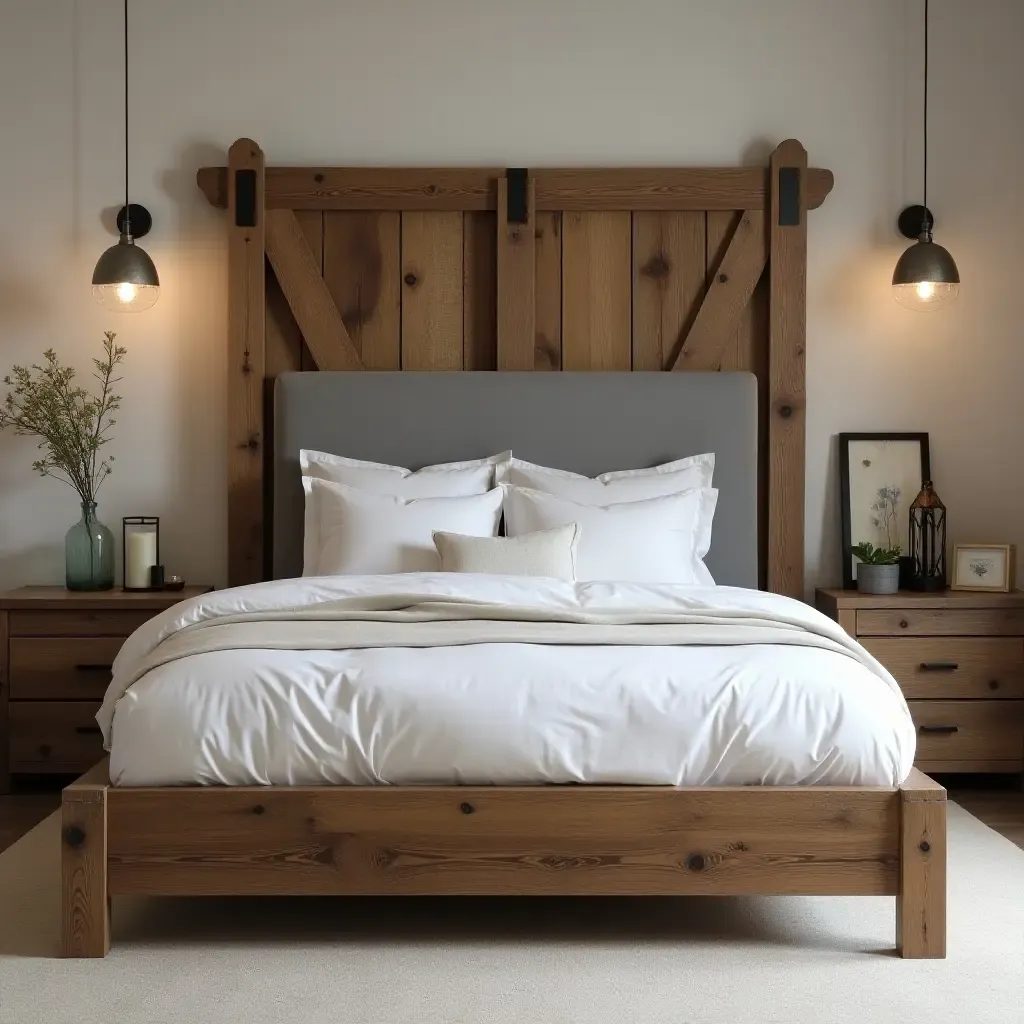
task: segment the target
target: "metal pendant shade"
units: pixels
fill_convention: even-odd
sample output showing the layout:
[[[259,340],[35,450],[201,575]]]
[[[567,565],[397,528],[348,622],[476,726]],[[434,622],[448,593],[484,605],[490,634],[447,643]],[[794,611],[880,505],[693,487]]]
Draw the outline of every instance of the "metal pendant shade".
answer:
[[[138,224],[137,234],[142,235],[148,231],[151,221],[148,210],[128,203],[128,53],[127,0],[124,0],[124,49],[125,205],[118,218],[119,242],[104,251],[97,262],[92,277],[93,295],[100,304],[112,311],[131,312],[149,309],[159,296],[159,278],[155,265],[146,251],[136,244],[131,227]]]

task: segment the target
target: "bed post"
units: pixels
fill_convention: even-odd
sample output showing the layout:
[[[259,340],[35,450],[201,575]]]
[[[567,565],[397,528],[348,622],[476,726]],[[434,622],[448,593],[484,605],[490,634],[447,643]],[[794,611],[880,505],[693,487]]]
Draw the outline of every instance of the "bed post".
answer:
[[[265,259],[264,156],[258,145],[250,139],[239,139],[228,149],[227,196],[229,214],[228,271],[228,582],[232,587],[264,580],[263,481],[264,433],[265,323]]]
[[[900,890],[897,899],[896,932],[897,947],[904,958],[946,958],[946,790],[914,768],[900,788],[901,845],[900,864]]]
[[[105,759],[101,764],[63,790],[62,798],[62,881],[61,952],[64,957],[102,958],[108,954],[110,943],[110,908],[107,883],[107,815],[108,763]]]

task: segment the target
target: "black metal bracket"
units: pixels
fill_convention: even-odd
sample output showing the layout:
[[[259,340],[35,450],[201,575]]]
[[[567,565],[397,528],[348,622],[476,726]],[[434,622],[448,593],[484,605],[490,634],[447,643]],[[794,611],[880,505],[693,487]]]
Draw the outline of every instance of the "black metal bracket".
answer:
[[[508,223],[519,224],[528,224],[529,216],[528,189],[528,170],[524,168],[510,168],[506,170],[507,190],[507,203],[506,216]]]
[[[235,227],[256,227],[256,212],[257,172],[252,169],[240,169],[235,171]]]
[[[801,179],[801,171],[799,167],[785,167],[779,167],[777,225],[782,226],[799,226],[801,221],[801,203],[800,199]]]
[[[133,238],[140,238],[148,234],[152,226],[152,217],[147,208],[139,204],[131,203],[126,207],[122,207],[117,214],[116,222],[119,233],[125,234],[126,227],[130,227],[130,233]]]
[[[930,210],[922,204],[909,205],[900,212],[898,219],[898,227],[901,234],[906,238],[917,240],[924,230],[926,221],[931,229],[934,224],[934,219]]]

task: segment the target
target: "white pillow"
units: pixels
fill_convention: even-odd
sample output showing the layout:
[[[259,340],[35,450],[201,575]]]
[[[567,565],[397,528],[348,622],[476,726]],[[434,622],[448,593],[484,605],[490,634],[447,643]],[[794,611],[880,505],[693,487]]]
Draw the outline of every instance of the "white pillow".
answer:
[[[496,465],[511,458],[511,451],[484,459],[427,466],[415,472],[405,468],[302,449],[300,453],[300,467],[303,476],[334,482],[372,493],[409,498],[454,497],[487,493],[495,486]],[[307,499],[304,526],[304,565],[309,565],[321,547],[317,522],[310,514],[310,504]]]
[[[576,580],[575,567],[579,528],[574,523],[552,529],[510,537],[480,538],[436,531],[432,536],[440,558],[442,572],[482,573],[546,577],[570,581]]]
[[[646,499],[712,485],[715,456],[711,453],[688,457],[651,468],[604,473],[594,478],[530,463],[512,457],[508,456],[497,463],[497,482],[530,488],[588,505],[601,505]]]
[[[602,506],[589,506],[531,489],[503,484],[506,534],[516,536],[575,522],[580,528],[575,577],[580,581],[609,580],[649,583],[659,582],[695,585],[713,585],[714,580],[702,560],[710,547],[712,522],[718,493],[714,488],[695,488],[677,494]]]
[[[431,535],[436,530],[488,537],[496,535],[501,513],[502,491],[497,488],[480,495],[412,499],[370,493],[338,483],[303,476],[307,513],[315,523],[320,547],[314,552],[307,552],[303,570],[303,576],[345,574],[382,574],[440,570],[440,560]]]

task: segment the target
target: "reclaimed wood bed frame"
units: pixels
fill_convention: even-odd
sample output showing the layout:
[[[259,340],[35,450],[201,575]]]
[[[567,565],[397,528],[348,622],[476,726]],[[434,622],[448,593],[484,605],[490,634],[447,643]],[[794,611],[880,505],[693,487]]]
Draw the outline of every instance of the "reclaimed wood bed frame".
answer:
[[[235,586],[269,577],[271,389],[277,373],[295,369],[751,370],[760,381],[760,581],[768,590],[803,597],[806,212],[822,203],[833,185],[831,172],[808,167],[806,150],[793,139],[779,144],[766,168],[546,169],[265,167],[260,147],[244,138],[230,147],[227,167],[202,168],[197,182],[213,206],[228,209],[229,582]],[[105,761],[63,792],[63,952],[70,957],[107,955],[112,895],[345,894],[779,894],[896,896],[896,944],[904,957],[945,956],[946,803],[944,789],[916,770],[897,788],[821,787],[113,787]]]

